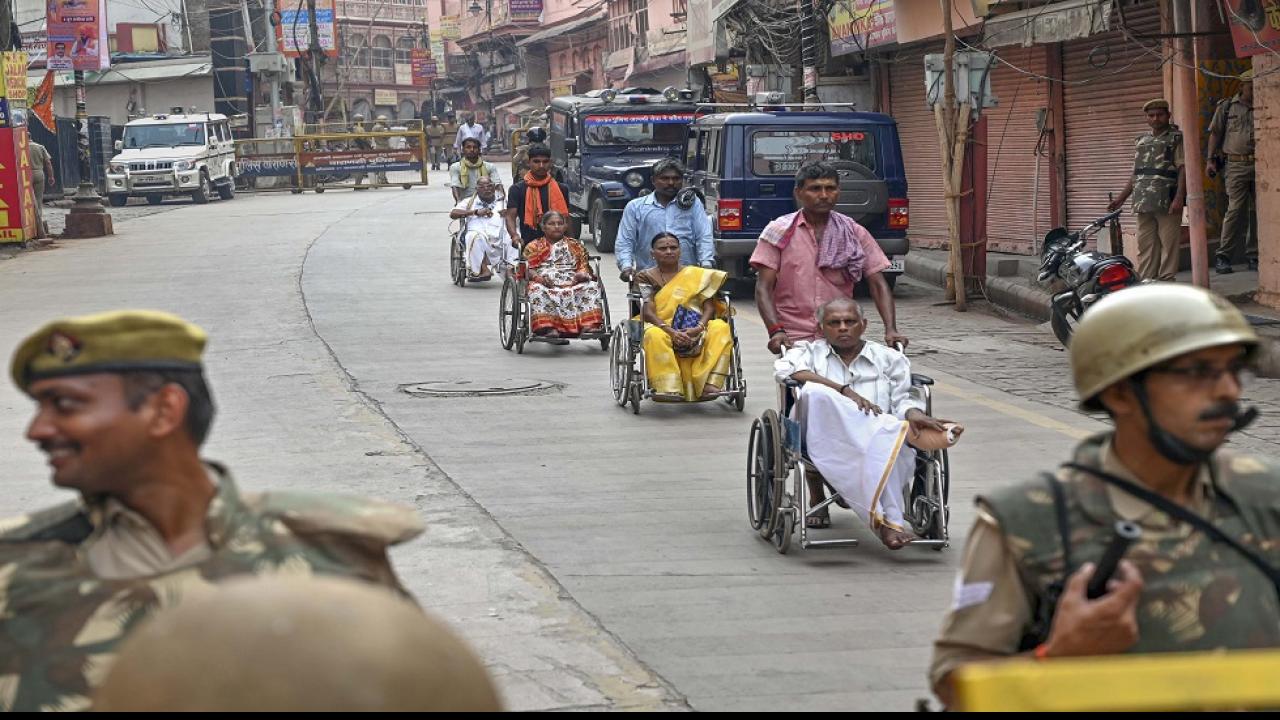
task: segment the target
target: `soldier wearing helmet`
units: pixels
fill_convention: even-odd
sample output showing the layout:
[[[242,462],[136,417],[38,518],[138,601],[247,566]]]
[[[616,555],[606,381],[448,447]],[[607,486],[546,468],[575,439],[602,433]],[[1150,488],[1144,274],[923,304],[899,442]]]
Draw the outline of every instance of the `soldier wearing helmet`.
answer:
[[[951,702],[953,671],[964,664],[1023,655],[1048,662],[1057,657],[1280,647],[1280,468],[1264,459],[1220,450],[1230,433],[1245,426],[1257,413],[1239,410],[1243,379],[1259,339],[1243,315],[1223,298],[1198,288],[1165,283],[1135,287],[1104,299],[1083,317],[1070,349],[1075,386],[1085,409],[1106,411],[1115,429],[1082,441],[1069,464],[1042,476],[980,496],[949,612],[935,646],[930,678],[939,698]],[[1143,535],[1127,552],[1101,598],[1089,599],[1085,589],[1120,519],[1139,525]]]

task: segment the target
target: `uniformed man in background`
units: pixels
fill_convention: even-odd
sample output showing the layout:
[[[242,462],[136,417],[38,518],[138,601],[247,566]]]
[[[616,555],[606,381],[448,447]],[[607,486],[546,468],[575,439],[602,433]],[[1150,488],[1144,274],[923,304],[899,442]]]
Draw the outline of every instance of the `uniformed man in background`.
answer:
[[[389,132],[390,128],[388,116],[380,113],[371,129],[374,132]],[[374,173],[374,184],[375,188],[388,183],[387,175],[385,171],[378,171]],[[374,140],[374,146],[378,149],[390,149],[390,138],[386,137],[376,137]]]
[[[356,136],[353,142],[355,148],[361,150],[368,150],[372,149],[372,144],[368,137],[360,137],[368,131],[365,125],[365,116],[359,113],[355,113],[352,118],[353,122],[349,131]],[[364,190],[368,188],[362,184],[367,174],[363,172],[355,172],[353,177],[356,190]]]
[[[383,586],[407,596],[390,564],[386,548],[420,535],[423,527],[414,509],[368,499],[300,493],[241,494],[227,468],[201,459],[199,450],[211,427],[215,409],[200,361],[206,337],[201,329],[173,315],[151,311],[119,311],[52,321],[21,342],[11,362],[11,378],[37,405],[26,436],[48,456],[54,486],[78,492],[80,498],[0,524],[0,710],[84,710],[123,637],[152,612],[228,577],[289,573],[338,576]]]
[[[1018,657],[1048,662],[1060,657],[1280,647],[1280,471],[1270,460],[1220,450],[1230,433],[1247,425],[1255,413],[1239,409],[1244,376],[1259,339],[1243,314],[1225,299],[1193,286],[1159,283],[1131,288],[1103,299],[1083,317],[1070,346],[1074,382],[1084,408],[1109,414],[1115,430],[1085,440],[1059,470],[977,497],[978,516],[968,537],[950,609],[936,643],[929,680],[944,703],[953,704],[953,672],[965,664]],[[1141,532],[1100,597],[1090,598],[1085,590],[1121,519],[1137,525]]]
[[[1215,271],[1221,275],[1233,272],[1232,261],[1243,244],[1248,269],[1256,270],[1258,266],[1258,232],[1257,228],[1253,118],[1253,73],[1251,69],[1240,76],[1241,86],[1235,95],[1220,102],[1210,124],[1206,173],[1213,178],[1225,163],[1224,184],[1228,202],[1221,229],[1220,242],[1215,261]]]
[[[1134,170],[1129,181],[1119,196],[1110,203],[1109,210],[1117,210],[1132,194],[1133,202],[1132,209],[1136,216],[1139,252],[1139,273],[1143,279],[1175,280],[1178,268],[1182,229],[1182,212],[1185,200],[1185,175],[1182,132],[1170,123],[1169,103],[1162,99],[1154,99],[1143,105],[1150,131],[1137,138]]]

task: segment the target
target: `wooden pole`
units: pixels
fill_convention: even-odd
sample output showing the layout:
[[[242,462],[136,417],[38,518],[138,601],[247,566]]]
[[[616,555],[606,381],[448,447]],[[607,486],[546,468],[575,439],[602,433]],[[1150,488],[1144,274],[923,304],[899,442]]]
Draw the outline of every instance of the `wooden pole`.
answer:
[[[954,82],[954,65],[955,43],[952,18],[952,0],[939,0],[943,16],[944,34],[943,81],[943,99],[935,108],[935,120],[939,133],[940,151],[944,180],[945,205],[948,223],[949,260],[947,290],[947,297],[955,303],[955,310],[962,312],[967,310],[966,288],[960,240],[960,221],[959,206],[965,144],[967,137],[970,110],[967,97],[962,107],[958,107]]]

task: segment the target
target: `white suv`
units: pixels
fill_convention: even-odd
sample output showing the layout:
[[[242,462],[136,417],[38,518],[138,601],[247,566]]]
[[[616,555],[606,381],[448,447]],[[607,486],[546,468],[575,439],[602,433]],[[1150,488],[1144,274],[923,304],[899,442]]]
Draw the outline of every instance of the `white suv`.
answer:
[[[132,121],[125,126],[123,138],[114,145],[118,153],[110,162],[107,177],[107,186],[110,204],[115,207],[125,206],[129,197],[146,197],[150,204],[160,204],[164,196],[187,195],[196,203],[207,203],[215,190],[222,200],[233,199],[235,191],[235,149],[227,117],[216,113],[157,115]]]

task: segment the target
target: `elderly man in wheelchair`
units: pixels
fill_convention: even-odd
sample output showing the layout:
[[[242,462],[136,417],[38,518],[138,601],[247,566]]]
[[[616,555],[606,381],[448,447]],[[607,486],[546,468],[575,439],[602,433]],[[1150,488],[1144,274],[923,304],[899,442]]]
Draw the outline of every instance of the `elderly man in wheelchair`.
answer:
[[[939,450],[950,445],[962,430],[958,425],[930,417],[921,399],[912,392],[912,377],[908,361],[900,351],[862,338],[868,325],[858,305],[849,298],[836,298],[818,309],[818,322],[824,339],[798,343],[775,362],[775,377],[781,384],[798,385],[791,419],[800,425],[807,461],[821,474],[806,473],[810,508],[804,509],[805,530],[830,527],[829,508],[831,501],[852,509],[876,532],[883,545],[894,551],[919,540],[910,530],[919,523],[911,508],[903,508],[910,500],[913,482],[919,483],[916,449]],[[831,500],[825,499],[824,482],[837,494]]]
[[[476,193],[459,201],[450,212],[450,219],[462,222],[459,232],[455,238],[454,256],[451,260],[454,266],[455,282],[461,286],[459,280],[486,281],[490,279],[494,271],[502,272],[518,260],[519,252],[508,233],[503,216],[505,209],[505,199],[499,192],[500,188],[489,178],[482,176],[476,181]],[[457,277],[460,270],[466,273],[461,277]]]

